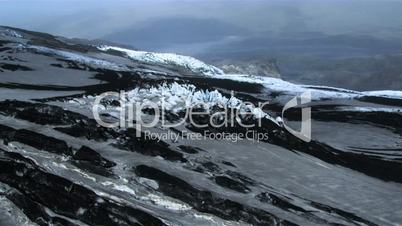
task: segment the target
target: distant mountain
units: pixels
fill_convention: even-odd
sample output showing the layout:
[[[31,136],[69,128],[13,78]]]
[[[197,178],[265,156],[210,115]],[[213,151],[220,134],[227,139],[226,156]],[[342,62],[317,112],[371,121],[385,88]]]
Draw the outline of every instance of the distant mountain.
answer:
[[[246,29],[215,19],[208,19],[184,18],[180,17],[178,18],[152,19],[144,22],[141,27],[130,27],[124,30],[104,36],[102,39],[125,44],[138,46],[142,49],[148,50],[159,51],[169,49],[177,45],[188,46],[191,50],[191,45],[219,42],[228,37],[235,36],[242,36],[249,33]]]
[[[211,47],[203,53],[197,54],[196,56],[208,62],[223,62],[228,61],[239,62],[253,60],[263,63],[267,59],[275,59],[277,66],[281,73],[281,77],[287,80],[299,83],[305,83],[319,85],[333,86],[356,90],[391,89],[402,90],[402,83],[401,68],[398,60],[402,55],[402,41],[395,39],[380,39],[369,36],[356,36],[348,34],[342,35],[328,35],[317,33],[287,33],[280,35],[269,35],[245,39],[246,40],[236,41]]]
[[[230,74],[246,74],[264,76],[278,78],[280,78],[280,70],[275,59],[267,59],[261,58],[259,59],[254,59],[232,60],[226,59],[228,60],[220,60],[213,61],[210,63],[222,69],[225,73]]]

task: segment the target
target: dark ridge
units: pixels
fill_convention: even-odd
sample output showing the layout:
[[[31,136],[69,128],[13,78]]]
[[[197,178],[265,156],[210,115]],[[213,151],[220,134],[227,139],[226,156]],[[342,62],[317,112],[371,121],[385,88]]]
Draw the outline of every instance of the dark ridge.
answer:
[[[292,200],[288,198],[285,199],[271,193],[264,192],[256,196],[257,199],[263,203],[267,203],[274,206],[286,211],[291,212],[295,214],[310,220],[312,222],[323,225],[341,225],[336,222],[331,222],[330,220],[322,218],[322,216],[314,214],[316,211],[306,210],[291,203]],[[351,213],[345,211],[341,211],[338,209],[325,205],[311,201],[307,201],[309,205],[330,215],[344,220],[345,221],[354,225],[359,225],[363,224],[366,225],[375,226],[376,224],[361,218]]]
[[[358,93],[358,92],[351,90],[344,90],[333,87],[326,87],[310,86],[303,86],[306,88],[320,90],[329,91],[333,91],[343,93]]]
[[[0,111],[7,115],[39,124],[44,125],[63,125],[63,127],[56,127],[55,130],[62,132],[75,137],[85,137],[89,139],[101,140],[105,140],[109,138],[116,137],[117,133],[110,129],[99,126],[96,121],[78,113],[66,110],[60,107],[56,106],[39,103],[35,103],[19,101],[8,101],[0,102]]]
[[[0,68],[5,69],[3,70],[16,71],[31,71],[34,70],[30,68],[25,66],[16,64],[12,64],[0,63]]]
[[[265,192],[256,196],[257,199],[263,203],[269,204],[288,212],[291,212],[297,215],[305,218],[314,223],[322,225],[340,225],[342,224],[331,222],[328,220],[315,215],[313,210],[308,211],[302,208],[292,204],[291,202],[270,193]],[[345,220],[349,222],[352,223],[356,223],[354,222],[350,222],[352,220],[346,219]],[[328,213],[332,214],[328,210]]]
[[[203,173],[203,174],[212,175],[211,179],[220,186],[237,192],[246,193],[250,192],[252,190],[247,186],[254,186],[258,183],[248,177],[243,175],[240,173],[233,171],[228,171],[224,172],[220,167],[220,166],[210,161],[201,161],[201,164],[198,160],[195,165],[187,168],[196,172]]]
[[[60,107],[51,105],[13,100],[7,100],[0,103],[0,112],[3,112],[4,114],[35,123],[43,125],[70,125],[82,120],[86,121],[90,119],[80,114],[66,110]]]
[[[86,146],[82,146],[79,150],[77,150],[73,156],[73,159],[86,162],[90,162],[96,165],[98,165],[107,168],[115,167],[116,163],[106,159],[99,154],[99,153],[92,149]]]
[[[140,226],[145,225],[154,226],[165,225],[161,220],[141,210],[125,205],[116,202],[99,196],[94,192],[83,186],[74,183],[64,178],[45,172],[36,166],[27,161],[21,155],[17,160],[4,151],[0,149],[0,181],[16,189],[30,200],[50,209],[57,214],[81,221],[87,224],[94,225],[103,225],[107,226],[112,225],[132,226],[133,225]],[[30,216],[41,215],[41,210],[34,213]],[[14,172],[19,172],[24,176],[19,176]]]
[[[72,147],[67,146],[67,142],[50,137],[31,131],[22,129],[18,130],[11,128],[6,126],[0,125],[0,139],[3,139],[4,144],[8,145],[8,142],[15,141],[28,145],[32,147],[52,153],[70,156],[72,156],[73,161],[71,163],[76,166],[89,172],[107,177],[115,177],[112,172],[108,169],[116,165],[115,163],[104,158],[100,154],[93,150],[87,147],[83,147],[75,152],[73,155]]]
[[[13,43],[11,41],[5,40],[0,40],[0,46],[2,46],[6,44]]]
[[[200,151],[202,152],[206,152],[200,148],[186,145],[181,145],[177,147],[184,152],[188,153],[189,154],[196,154],[200,152]]]
[[[11,56],[0,56],[0,60],[10,61],[23,62],[27,62],[26,60],[22,60],[18,58]]]
[[[357,222],[361,222],[365,224],[374,226],[375,224],[364,219],[353,214],[339,209],[333,208],[327,205],[315,202],[310,203],[315,207],[324,211],[331,212],[333,212],[347,219],[352,219],[352,220]]]
[[[8,26],[0,26],[0,27],[24,33],[31,35],[38,36],[40,36],[44,38],[48,38],[51,39],[55,37],[56,36],[51,35],[47,33],[32,31],[19,28],[12,27]]]
[[[75,224],[64,218],[49,215],[44,206],[32,200],[25,195],[17,191],[12,191],[11,193],[7,194],[7,198],[11,201],[33,222],[39,225],[44,226],[52,225],[59,226],[79,226]]]
[[[265,192],[256,196],[256,198],[262,202],[267,203],[269,203],[284,210],[288,211],[290,210],[303,213],[308,212],[305,210],[304,209],[292,204],[284,199],[279,197],[275,195],[270,193]]]
[[[200,164],[193,169],[194,171],[202,173],[207,173],[216,174],[221,172],[221,171],[220,167],[216,164],[212,162],[208,161],[204,162],[200,162],[202,163]]]
[[[191,83],[196,84],[197,88],[202,89],[207,89],[212,90],[215,88],[219,88],[229,90],[227,91],[232,90],[238,92],[242,92],[252,94],[257,94],[262,93],[262,91],[266,89],[263,85],[259,84],[251,83],[236,81],[228,79],[210,78],[206,79],[203,77],[186,77],[185,79]]]
[[[117,133],[115,132],[111,129],[103,127],[97,124],[95,120],[89,120],[87,121],[80,121],[76,123],[71,126],[63,127],[59,127],[53,128],[56,130],[74,137],[81,138],[85,138],[89,140],[101,141],[105,141],[110,138],[114,138],[117,137]]]
[[[65,141],[60,140],[55,138],[43,135],[29,130],[23,129],[18,129],[20,130],[15,130],[4,137],[2,137],[5,143],[11,142],[12,141],[16,141],[28,145],[37,149],[57,154],[62,154],[70,156],[72,155],[72,151]]]
[[[363,148],[355,147],[351,147],[349,148],[356,149],[370,150],[373,151],[401,151],[402,153],[402,148]]]
[[[3,139],[4,143],[8,145],[8,142],[15,141],[28,145],[37,149],[57,154],[62,154],[70,156],[73,156],[73,159],[83,161],[89,162],[92,164],[107,168],[115,166],[116,164],[104,158],[99,154],[91,149],[87,148],[82,148],[77,151],[74,155],[72,149],[68,146],[66,142],[55,138],[46,136],[29,130],[21,129],[15,129],[0,124],[0,138]]]
[[[254,186],[258,183],[254,180],[238,172],[232,171],[226,171],[226,174],[247,185]]]
[[[64,68],[65,67],[61,64],[52,63],[52,64],[49,65],[51,66],[60,68]]]
[[[90,51],[99,52],[99,50],[95,47],[91,45],[85,45],[74,43],[69,44],[60,40],[58,40],[62,38],[45,33],[32,31],[16,28],[4,26],[4,27],[21,33],[26,36],[26,35],[30,35],[28,44],[32,45],[45,46],[51,48],[61,49],[65,49],[77,51],[82,53],[86,53]]]
[[[9,139],[10,138],[7,138],[15,133],[15,129],[7,126],[3,125],[0,124],[0,138],[3,139],[5,144],[7,144],[7,140]]]
[[[75,70],[88,71],[96,71],[96,69],[85,64],[80,63],[69,60],[65,60],[60,58],[57,58],[57,61],[62,62],[58,64],[49,64],[52,66],[60,68],[66,68]]]
[[[385,105],[392,106],[402,107],[402,99],[398,99],[389,97],[368,96],[362,96],[364,97],[356,98],[360,101],[372,103],[381,104]]]
[[[107,139],[116,137],[119,135],[111,129],[105,128],[98,125],[96,121],[85,116],[71,111],[66,110],[60,107],[46,104],[11,100],[0,102],[0,112],[6,115],[29,121],[37,124],[46,125],[61,125],[64,127],[56,127],[55,130],[56,130],[74,137],[86,137],[87,139],[102,140],[107,140]]]
[[[394,112],[369,112],[347,111],[325,110],[324,111],[316,110],[313,106],[311,116],[312,114],[312,119],[322,121],[329,121],[344,122],[356,124],[369,123],[374,124],[381,127],[385,127],[392,128],[393,131],[400,132],[402,131],[402,112],[398,113]],[[285,111],[284,117],[289,120],[299,120],[301,115],[301,108],[293,108]]]
[[[228,166],[230,166],[236,168],[237,168],[233,163],[226,161],[222,161],[222,163]]]
[[[41,90],[52,91],[80,91],[84,90],[85,86],[84,88],[80,87],[58,86],[60,85],[32,85],[28,84],[10,83],[1,83],[0,86],[1,88],[16,89],[32,90],[36,90],[41,91]]]
[[[214,178],[215,182],[220,186],[242,193],[247,193],[251,191],[247,186],[240,182],[232,179],[225,176],[218,176]]]
[[[1,47],[0,50],[0,52],[3,52],[8,51],[13,49],[9,47]]]
[[[196,209],[201,212],[213,214],[224,219],[228,220],[243,221],[255,225],[296,225],[288,221],[280,219],[272,214],[262,210],[251,207],[245,206],[239,203],[230,200],[217,197],[212,192],[196,189],[186,182],[178,178],[152,167],[144,165],[140,165],[135,168],[136,175],[157,181],[159,185],[159,189],[158,190],[167,195],[180,200],[192,206]]]
[[[122,57],[126,57],[126,58],[128,57],[127,54],[123,53],[123,52],[111,49],[109,49],[103,52],[110,54],[111,55]],[[127,49],[132,49],[131,47]]]
[[[146,137],[144,132],[140,132],[140,136],[136,136],[137,131],[133,128],[129,128],[125,131],[124,131],[119,143],[115,144],[116,147],[126,150],[140,153],[144,155],[153,156],[160,156],[167,160],[174,161],[187,162],[182,153],[170,149],[168,144],[162,141],[153,140]]]
[[[356,147],[350,147],[350,146],[346,149],[356,152],[360,152],[370,154],[378,154],[385,157],[386,156],[398,157],[402,157],[402,149],[398,148],[374,148]],[[392,153],[385,153],[389,151],[396,152],[398,152],[398,154]]]
[[[71,160],[70,163],[80,169],[89,173],[98,175],[109,178],[117,179],[119,178],[117,174],[116,176],[110,168],[108,168],[104,167],[92,162],[88,161]]]

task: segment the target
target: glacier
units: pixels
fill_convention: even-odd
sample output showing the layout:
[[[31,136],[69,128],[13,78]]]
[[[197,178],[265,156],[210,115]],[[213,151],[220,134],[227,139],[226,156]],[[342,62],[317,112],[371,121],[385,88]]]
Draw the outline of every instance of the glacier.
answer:
[[[188,69],[194,72],[199,73],[206,75],[220,75],[224,74],[222,70],[214,66],[205,63],[195,58],[187,56],[180,55],[172,53],[158,53],[142,51],[138,51],[112,46],[106,46],[104,45],[97,48],[103,51],[113,50],[125,53],[129,58],[133,60],[142,62],[169,65],[173,65],[183,67]]]

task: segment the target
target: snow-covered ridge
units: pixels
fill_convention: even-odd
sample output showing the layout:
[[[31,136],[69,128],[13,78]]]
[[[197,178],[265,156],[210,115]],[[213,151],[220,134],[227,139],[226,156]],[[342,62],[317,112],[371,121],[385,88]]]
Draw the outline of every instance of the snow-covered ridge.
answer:
[[[141,51],[137,51],[123,48],[119,47],[109,46],[101,46],[97,48],[103,51],[111,50],[118,51],[124,53],[131,59],[137,61],[149,63],[163,64],[168,65],[173,65],[186,68],[194,72],[212,76],[215,75],[221,75],[225,73],[222,70],[214,66],[205,63],[195,58],[188,56],[179,55],[172,53],[157,53]]]
[[[16,38],[23,38],[23,36],[17,32],[13,30],[9,29],[6,29],[5,31],[1,33],[3,35]]]
[[[366,96],[383,97],[389,98],[402,99],[402,91],[387,90],[379,91],[370,91],[362,92],[339,88],[334,87],[322,86],[316,86],[295,84],[290,82],[285,81],[279,78],[267,77],[251,75],[239,74],[223,74],[215,77],[215,78],[226,79],[249,83],[260,84],[267,88],[268,90],[282,92],[294,95],[297,95],[307,91],[311,92],[311,96],[313,100],[317,100],[326,98],[333,99],[344,99],[357,98]]]
[[[344,111],[361,112],[378,112],[395,113],[402,113],[402,108],[385,108],[367,107],[353,107],[350,106],[346,107],[338,107],[337,110]]]
[[[323,86],[300,85],[285,81],[279,78],[263,76],[242,74],[226,74],[220,69],[214,66],[205,63],[192,57],[179,55],[172,53],[156,53],[131,50],[119,47],[107,46],[102,46],[97,48],[104,51],[113,50],[123,52],[130,58],[137,61],[162,64],[171,64],[183,67],[207,76],[218,78],[234,80],[244,82],[261,84],[271,90],[292,93],[302,93],[308,91],[312,92],[312,99],[332,98],[355,98],[365,96],[376,96],[392,98],[402,99],[402,91],[373,91],[361,92],[339,88]]]
[[[328,98],[333,99],[352,98],[356,98],[364,96],[371,96],[393,98],[402,99],[402,91],[375,91],[361,92],[333,87],[323,86],[300,85],[285,81],[279,78],[263,76],[242,74],[226,74],[220,69],[214,66],[205,63],[192,57],[179,55],[172,53],[156,53],[132,50],[119,47],[109,46],[101,46],[97,48],[104,51],[112,50],[119,51],[126,54],[132,60],[143,62],[170,65],[174,65],[186,68],[194,72],[200,73],[204,75],[216,78],[227,79],[243,82],[260,84],[272,91],[277,91],[292,94],[299,94],[305,92],[310,91],[312,95],[312,99],[319,99]]]
[[[216,67],[205,63],[192,57],[179,55],[171,53],[156,53],[131,50],[123,48],[110,46],[102,46],[97,48],[103,51],[112,50],[123,52],[131,59],[138,61],[150,63],[174,65],[182,67],[209,77],[224,79],[228,79],[243,82],[260,84],[267,88],[268,90],[282,92],[294,95],[300,94],[304,92],[310,91],[313,100],[328,98],[333,99],[357,98],[365,96],[382,97],[389,98],[402,99],[402,91],[387,90],[379,91],[371,91],[361,92],[333,87],[323,86],[301,85],[285,81],[279,78],[253,75],[239,74],[225,74],[223,71]],[[28,45],[23,47],[37,50],[35,51],[56,55],[80,63],[118,71],[127,71],[131,70],[127,66],[118,64],[104,60],[86,56],[76,53],[39,46]]]
[[[402,91],[388,90],[383,90],[379,91],[371,91],[363,92],[365,95],[370,96],[384,97],[389,98],[402,99]]]
[[[40,46],[28,45],[30,46],[26,46],[26,48],[35,50],[36,51],[41,53],[50,54],[62,57],[67,59],[73,61],[84,64],[97,66],[98,67],[103,68],[120,71],[125,71],[129,70],[126,66],[120,65],[104,60],[86,56],[76,53],[66,51],[54,49],[46,47]]]
[[[343,90],[339,90],[335,88],[332,90],[323,90],[311,88],[308,86],[300,85],[289,82],[283,80],[278,78],[257,76],[252,75],[238,74],[225,74],[216,78],[233,80],[243,82],[251,83],[260,84],[267,88],[270,91],[274,91],[287,93],[293,95],[297,95],[305,92],[310,91],[312,99],[315,100],[325,98],[353,98],[358,96],[358,93],[354,92],[355,91],[346,92]]]

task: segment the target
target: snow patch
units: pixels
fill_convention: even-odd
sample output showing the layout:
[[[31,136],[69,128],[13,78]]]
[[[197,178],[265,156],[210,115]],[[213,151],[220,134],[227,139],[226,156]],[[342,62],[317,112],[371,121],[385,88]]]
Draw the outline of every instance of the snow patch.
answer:
[[[385,108],[367,107],[339,107],[336,109],[342,110],[340,111],[345,111],[362,112],[378,112],[395,113],[402,113],[402,108]]]
[[[4,33],[3,34],[3,35],[16,38],[23,38],[23,36],[17,32],[13,30],[9,29],[6,29]]]
[[[94,58],[85,56],[75,53],[66,51],[58,50],[41,46],[36,46],[30,45],[32,46],[28,46],[28,48],[33,49],[39,52],[44,53],[50,54],[62,57],[67,59],[73,61],[84,64],[90,65],[94,65],[102,68],[120,71],[125,71],[129,70],[127,67],[120,65],[104,60]]]
[[[125,192],[132,195],[136,197],[137,196],[135,191],[127,186],[126,185],[116,184],[110,181],[106,181],[101,183],[104,186],[112,186],[114,190],[121,191],[121,192]]]
[[[318,100],[327,98],[330,99],[349,99],[362,97],[367,96],[372,96],[390,98],[402,99],[402,91],[387,90],[379,91],[371,91],[361,92],[345,89],[326,86],[322,86],[300,85],[285,81],[279,78],[256,76],[252,75],[240,74],[223,74],[214,78],[227,79],[242,82],[257,84],[261,84],[262,85],[271,91],[275,91],[282,92],[294,95],[295,94],[297,95],[307,91],[310,91],[312,95],[312,100]]]
[[[142,51],[138,51],[122,48],[121,47],[107,46],[104,45],[97,48],[103,51],[113,50],[125,53],[130,59],[137,61],[149,63],[153,63],[167,65],[172,65],[186,68],[194,72],[212,76],[213,75],[220,75],[225,73],[220,69],[211,65],[209,65],[195,58],[188,56],[179,55],[172,53],[157,53]]]
[[[163,198],[157,195],[152,194],[148,194],[145,199],[150,199],[147,201],[150,201],[156,204],[157,205],[170,210],[177,211],[187,211],[192,209],[192,207],[186,204],[177,202],[172,200],[169,200],[165,198]]]
[[[379,91],[371,91],[363,92],[365,95],[370,96],[384,97],[389,98],[402,99],[402,91],[390,90],[383,90]]]
[[[262,110],[259,106],[255,106],[250,103],[247,103],[233,96],[229,97],[224,96],[217,90],[209,91],[211,90],[197,90],[195,86],[190,84],[179,84],[175,82],[170,84],[165,83],[156,87],[146,88],[136,88],[133,90],[126,92],[123,97],[128,105],[134,103],[143,105],[154,104],[160,108],[173,113],[178,113],[186,110],[189,108],[199,107],[208,110],[215,106],[237,109],[240,111],[240,115],[253,115],[256,119],[266,118],[278,124],[276,120]],[[117,107],[105,106],[98,106],[103,110],[112,110]],[[96,97],[85,97],[89,102],[93,102]],[[74,100],[69,103],[78,103],[87,102],[82,100]]]

